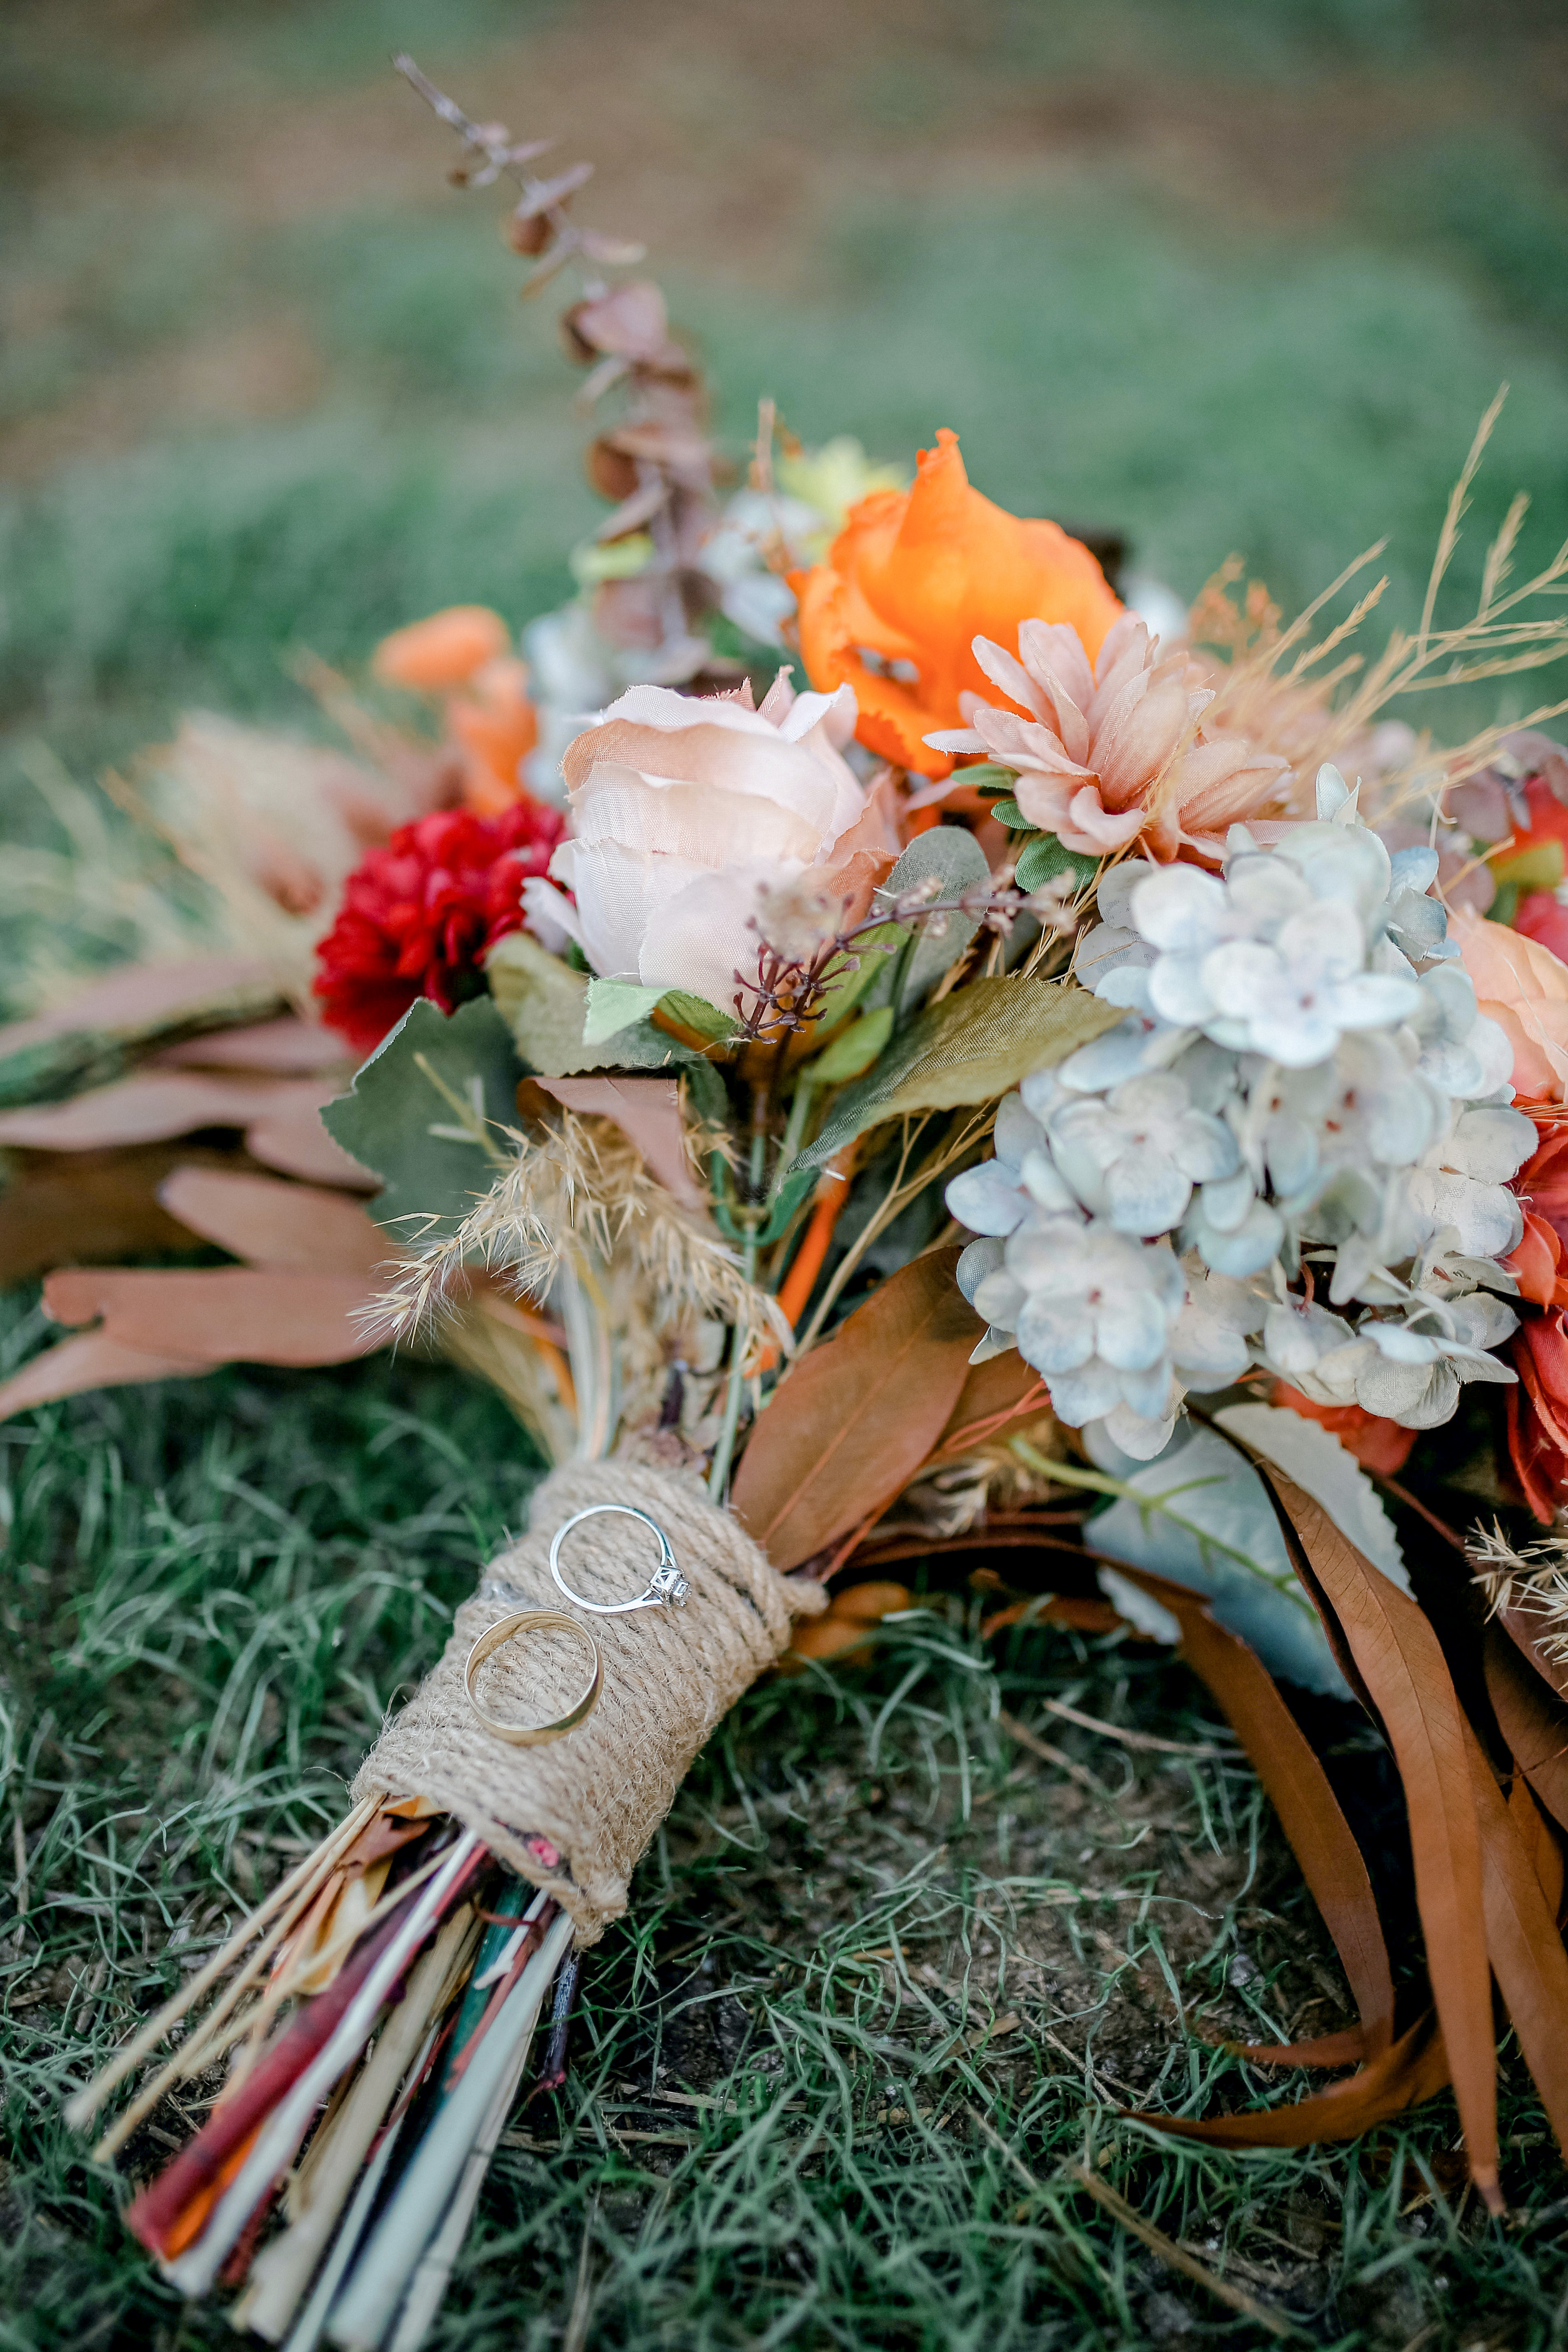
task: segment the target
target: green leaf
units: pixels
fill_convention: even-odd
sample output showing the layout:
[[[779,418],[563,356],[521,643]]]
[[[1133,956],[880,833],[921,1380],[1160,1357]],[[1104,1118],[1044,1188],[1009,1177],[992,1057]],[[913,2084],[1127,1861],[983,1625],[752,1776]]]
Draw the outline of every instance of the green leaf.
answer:
[[[767,1245],[782,1236],[799,1206],[819,1180],[815,1168],[804,1168],[797,1163],[785,1173],[772,1202],[765,1223],[758,1231],[756,1239],[759,1245]]]
[[[1016,887],[1026,891],[1037,890],[1059,877],[1070,876],[1076,891],[1098,873],[1100,862],[1099,858],[1065,849],[1055,835],[1045,833],[1026,844],[1018,856],[1015,873]]]
[[[493,998],[526,1065],[542,1076],[563,1076],[596,1066],[597,1058],[583,1043],[590,982],[520,929],[495,942],[486,960],[486,971]]]
[[[939,980],[964,951],[978,927],[975,919],[955,913],[912,922],[889,922],[857,945],[876,967],[864,992],[865,1010],[890,1004],[899,975],[900,950],[912,934],[913,943],[902,978],[900,997],[904,1007],[918,1007]],[[934,880],[940,898],[949,899],[987,884],[990,870],[983,849],[966,827],[938,825],[917,836],[901,855],[878,893],[883,903]],[[892,952],[880,952],[883,942],[891,944]]]
[[[1016,771],[994,762],[978,762],[955,771],[964,783],[980,793],[1012,793],[1017,779]]]
[[[818,1055],[801,1071],[798,1082],[815,1087],[843,1084],[862,1075],[877,1058],[889,1040],[893,1025],[893,1013],[890,1004],[866,1012],[848,1025]]]
[[[921,1014],[893,1039],[873,1069],[838,1097],[819,1137],[801,1156],[800,1166],[820,1167],[847,1143],[870,1128],[908,1114],[985,1103],[1007,1092],[1033,1071],[1052,1066],[1125,1018],[1124,1009],[1104,1003],[1078,986],[1038,975],[973,980]]]
[[[1252,1646],[1271,1673],[1322,1693],[1346,1697],[1348,1690],[1330,1651],[1318,1614],[1291,1568],[1267,1492],[1243,1454],[1209,1430],[1193,1428],[1150,1463],[1131,1465],[1122,1477],[1068,1465],[1063,1482],[1111,1496],[1110,1507],[1088,1522],[1088,1543],[1102,1558],[1156,1573],[1208,1597],[1215,1618]],[[1121,1605],[1113,1583],[1110,1594]]]
[[[691,1049],[656,1028],[647,1015],[647,992],[634,984],[591,980],[577,973],[526,933],[520,931],[504,936],[491,950],[485,964],[491,992],[528,1069],[544,1076],[559,1076],[602,1069],[647,1070],[689,1066],[701,1060]],[[584,1042],[592,991],[623,991],[599,1000],[634,1016],[626,1025],[593,1043]],[[704,1000],[682,997],[681,1003],[701,1004]]]
[[[1016,799],[1009,797],[994,802],[990,814],[1006,827],[1021,830],[1034,830],[1034,821],[1024,814]]]
[[[516,1125],[516,1084],[522,1074],[506,1021],[491,998],[481,995],[447,1017],[427,998],[417,1001],[356,1074],[349,1093],[326,1104],[321,1117],[334,1139],[383,1179],[384,1189],[369,1206],[371,1215],[407,1243],[434,1240],[456,1226],[494,1180],[497,1154],[508,1149],[500,1129]]]
[[[735,1031],[736,1022],[701,997],[687,991],[611,979],[593,978],[588,983],[586,1017],[581,1042],[590,1047],[603,1044],[625,1030],[649,1022],[660,1008],[668,1019],[714,1043],[728,1039]]]

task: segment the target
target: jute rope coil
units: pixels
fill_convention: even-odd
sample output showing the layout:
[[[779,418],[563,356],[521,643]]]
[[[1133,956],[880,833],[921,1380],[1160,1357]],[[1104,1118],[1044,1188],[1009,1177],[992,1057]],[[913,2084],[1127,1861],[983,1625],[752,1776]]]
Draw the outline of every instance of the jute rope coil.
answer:
[[[574,1919],[580,1944],[595,1941],[626,1907],[628,1880],[700,1748],[737,1698],[788,1647],[794,1617],[818,1614],[827,1599],[819,1583],[781,1576],[735,1520],[713,1504],[695,1476],[616,1462],[567,1466],[546,1478],[531,1498],[529,1535],[491,1564],[474,1596],[459,1608],[443,1658],[383,1733],[354,1780],[353,1796],[426,1797],[459,1819],[521,1874],[552,1892]],[[684,1608],[586,1619],[604,1653],[604,1691],[595,1711],[563,1738],[542,1748],[509,1748],[481,1727],[465,1694],[464,1671],[471,1645],[495,1622],[518,1609],[565,1607],[547,1567],[551,1536],[567,1517],[601,1503],[637,1504],[665,1529],[691,1592]],[[584,1675],[574,1645],[560,1639],[506,1644],[485,1664],[485,1706],[496,1717],[545,1722],[569,1707]],[[571,1534],[571,1583],[589,1600],[626,1600],[641,1590],[656,1549],[650,1533],[625,1517],[605,1515]],[[541,1849],[554,1848],[562,1867],[541,1859]]]

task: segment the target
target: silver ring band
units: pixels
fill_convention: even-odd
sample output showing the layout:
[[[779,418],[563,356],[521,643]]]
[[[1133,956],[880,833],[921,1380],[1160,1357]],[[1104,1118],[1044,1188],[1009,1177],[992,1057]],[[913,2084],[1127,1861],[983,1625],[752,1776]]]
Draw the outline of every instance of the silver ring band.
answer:
[[[471,1647],[465,1668],[465,1690],[471,1708],[485,1729],[504,1743],[520,1747],[545,1744],[565,1735],[595,1710],[602,1692],[604,1658],[590,1630],[564,1612],[531,1609],[508,1614],[482,1633]],[[489,1715],[476,1697],[474,1685],[479,1667],[492,1653],[519,1633],[547,1629],[567,1632],[586,1648],[592,1661],[592,1675],[585,1690],[569,1711],[554,1721],[540,1726],[509,1724]]]
[[[603,1502],[584,1508],[565,1520],[552,1537],[549,1555],[550,1571],[560,1591],[578,1607],[595,1615],[610,1616],[649,1607],[683,1607],[689,1590],[688,1580],[680,1574],[668,1536],[656,1520],[637,1507]],[[563,1541],[572,1530],[595,1516],[607,1514],[625,1516],[637,1520],[651,1531],[658,1544],[658,1558],[642,1592],[631,1600],[610,1603],[595,1603],[574,1591],[565,1581],[559,1564]]]

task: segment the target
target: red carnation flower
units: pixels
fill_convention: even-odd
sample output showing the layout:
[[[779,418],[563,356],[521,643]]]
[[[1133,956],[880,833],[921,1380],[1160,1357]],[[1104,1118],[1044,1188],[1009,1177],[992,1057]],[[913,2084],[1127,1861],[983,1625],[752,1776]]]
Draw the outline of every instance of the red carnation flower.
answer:
[[[362,1051],[373,1049],[420,996],[427,996],[447,1012],[483,991],[482,955],[496,940],[522,925],[521,893],[524,877],[543,874],[564,826],[561,813],[526,797],[494,817],[481,817],[466,809],[433,814],[398,829],[386,845],[372,850],[349,879],[336,923],[316,949],[319,970],[313,991],[322,1001],[325,1019]]]

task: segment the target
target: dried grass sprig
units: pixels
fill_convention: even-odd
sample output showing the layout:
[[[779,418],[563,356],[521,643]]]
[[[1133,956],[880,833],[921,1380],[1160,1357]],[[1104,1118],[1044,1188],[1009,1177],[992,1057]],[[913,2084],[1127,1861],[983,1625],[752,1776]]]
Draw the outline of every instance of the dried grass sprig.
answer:
[[[1555,1664],[1568,1664],[1568,1526],[1561,1523],[1552,1534],[1523,1549],[1514,1548],[1495,1518],[1491,1528],[1475,1528],[1465,1546],[1477,1581],[1487,1596],[1489,1615],[1507,1610],[1532,1620],[1533,1639],[1543,1658]]]
[[[1452,565],[1479,464],[1507,394],[1504,385],[1481,420],[1448,500],[1415,633],[1394,629],[1375,657],[1349,653],[1329,672],[1313,675],[1327,657],[1354,638],[1389,585],[1385,575],[1360,596],[1351,614],[1314,641],[1309,632],[1319,613],[1384,551],[1381,541],[1361,553],[1284,631],[1275,625],[1276,614],[1250,591],[1240,612],[1228,593],[1242,572],[1235,558],[1203,590],[1192,611],[1194,638],[1228,651],[1229,661],[1215,667],[1216,699],[1204,717],[1205,733],[1235,730],[1284,751],[1292,761],[1299,793],[1306,793],[1320,764],[1351,760],[1381,718],[1402,698],[1533,670],[1568,656],[1568,619],[1525,606],[1568,593],[1568,540],[1531,577],[1510,586],[1514,553],[1529,505],[1527,493],[1515,495],[1488,548],[1475,611],[1451,626],[1437,626],[1436,604]],[[1436,768],[1449,786],[1485,767],[1502,737],[1568,710],[1566,698],[1482,730],[1452,751],[1435,754],[1426,743],[1377,779],[1375,814],[1379,823],[1413,800],[1429,798]],[[1332,690],[1359,671],[1355,689],[1335,703]]]
[[[589,1260],[623,1265],[647,1295],[656,1317],[697,1314],[735,1328],[748,1360],[771,1338],[788,1352],[794,1339],[774,1301],[746,1276],[736,1252],[651,1175],[641,1154],[614,1121],[566,1110],[541,1137],[506,1129],[510,1155],[490,1186],[453,1232],[405,1261],[364,1315],[374,1328],[391,1337],[411,1337],[452,1307],[466,1266],[480,1264],[517,1296],[544,1297],[564,1267],[581,1272]]]

